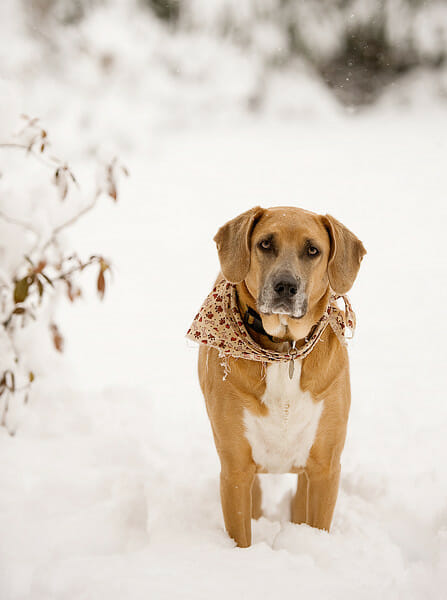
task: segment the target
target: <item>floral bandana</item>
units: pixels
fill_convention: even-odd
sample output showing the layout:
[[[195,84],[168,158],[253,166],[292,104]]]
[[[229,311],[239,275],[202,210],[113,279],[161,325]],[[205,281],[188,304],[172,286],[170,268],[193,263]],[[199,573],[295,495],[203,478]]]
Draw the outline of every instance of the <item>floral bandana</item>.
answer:
[[[289,352],[283,353],[264,348],[255,342],[247,330],[240,312],[237,296],[236,285],[230,283],[223,279],[216,286],[208,296],[199,311],[186,335],[188,339],[218,349],[219,357],[224,359],[225,377],[228,372],[228,357],[239,358],[266,363],[281,361],[288,362],[291,366],[291,378],[293,374],[293,363],[294,359],[306,357],[313,349],[319,340],[327,325],[330,324],[341,343],[346,346],[346,340],[352,338],[355,330],[355,316],[347,296],[340,296],[332,293],[327,307],[323,315],[312,329],[304,344],[298,348],[292,343]],[[339,298],[343,299],[345,306],[344,312],[335,303]],[[351,332],[350,338],[345,335],[348,328]]]

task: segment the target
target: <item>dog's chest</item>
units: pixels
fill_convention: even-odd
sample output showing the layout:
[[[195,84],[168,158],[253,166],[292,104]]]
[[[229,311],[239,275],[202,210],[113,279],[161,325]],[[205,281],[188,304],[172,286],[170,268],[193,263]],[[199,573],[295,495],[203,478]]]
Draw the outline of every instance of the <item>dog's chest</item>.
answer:
[[[296,359],[293,379],[289,378],[289,363],[279,362],[273,363],[267,367],[266,380],[266,388],[261,400],[268,410],[265,416],[255,415],[246,409],[244,415],[245,433],[251,447],[253,459],[258,466],[271,473],[283,473],[306,465],[310,450],[314,442],[323,408],[323,401],[315,402],[309,392],[303,392],[300,387],[301,367],[301,361]]]

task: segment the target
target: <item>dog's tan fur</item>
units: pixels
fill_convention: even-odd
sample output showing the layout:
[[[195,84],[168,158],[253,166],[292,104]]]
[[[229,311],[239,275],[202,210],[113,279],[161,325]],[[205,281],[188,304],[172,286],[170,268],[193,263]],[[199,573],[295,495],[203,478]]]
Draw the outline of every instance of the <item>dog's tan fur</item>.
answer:
[[[224,225],[215,236],[223,275],[229,281],[236,283],[241,311],[248,305],[259,312],[256,301],[260,288],[272,264],[259,249],[260,240],[274,232],[278,247],[276,261],[286,260],[307,284],[308,308],[306,314],[298,319],[276,314],[261,314],[264,329],[275,338],[275,342],[260,334],[251,333],[258,344],[281,351],[287,351],[290,340],[297,340],[298,347],[325,310],[331,289],[338,293],[346,293],[354,282],[365,250],[359,239],[333,217],[318,215],[295,207],[264,209],[255,207]],[[261,513],[261,490],[256,473],[264,471],[254,462],[250,445],[245,435],[244,410],[264,417],[268,410],[261,400],[266,387],[263,366],[255,361],[230,359],[228,377],[224,381],[221,361],[215,348],[201,347],[199,353],[199,377],[221,465],[221,500],[226,530],[241,548],[251,545],[251,517],[258,518]],[[317,433],[305,466],[292,471],[298,474],[298,487],[292,502],[292,521],[329,530],[337,496],[340,472],[340,456],[344,445],[350,402],[349,366],[347,352],[337,339],[331,328],[327,327],[323,336],[312,352],[302,362],[300,389],[310,392],[314,403],[324,399],[324,409],[319,421]],[[317,261],[302,260],[302,247],[309,239],[318,244],[321,253]]]

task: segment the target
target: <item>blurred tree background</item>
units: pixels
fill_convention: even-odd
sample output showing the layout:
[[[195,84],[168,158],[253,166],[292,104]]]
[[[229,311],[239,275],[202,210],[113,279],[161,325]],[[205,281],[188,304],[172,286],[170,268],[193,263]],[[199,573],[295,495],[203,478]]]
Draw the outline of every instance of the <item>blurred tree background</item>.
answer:
[[[443,0],[310,0],[303,2],[292,0],[169,0],[133,0],[134,8],[143,20],[148,14],[166,27],[173,35],[192,34],[210,34],[241,50],[262,60],[262,79],[264,85],[273,71],[295,68],[303,63],[321,79],[343,104],[360,105],[373,102],[384,88],[402,76],[417,68],[439,69],[444,67],[447,47],[447,3]],[[77,26],[98,8],[120,3],[115,0],[22,0],[28,21],[33,29],[39,28],[42,33],[50,24],[68,27]],[[255,107],[262,99],[256,93],[250,105]]]

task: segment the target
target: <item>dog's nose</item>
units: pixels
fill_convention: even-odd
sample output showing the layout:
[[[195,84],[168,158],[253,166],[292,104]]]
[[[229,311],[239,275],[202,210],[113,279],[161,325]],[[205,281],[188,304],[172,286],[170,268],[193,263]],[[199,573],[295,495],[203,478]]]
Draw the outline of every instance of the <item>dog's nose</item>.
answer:
[[[290,277],[283,277],[274,285],[274,290],[278,298],[290,298],[296,295],[298,290],[298,281],[294,278]]]

